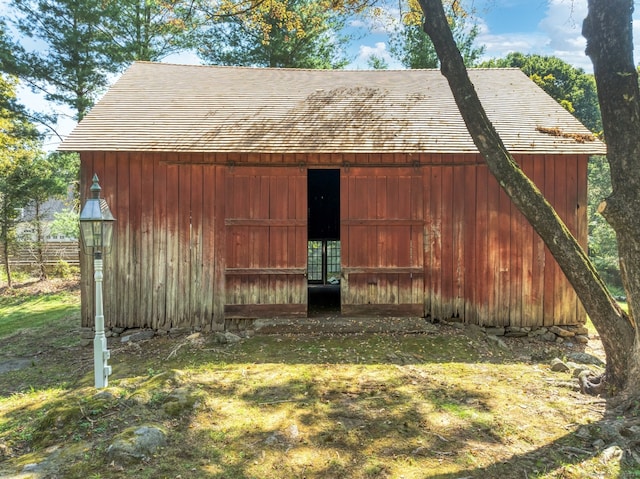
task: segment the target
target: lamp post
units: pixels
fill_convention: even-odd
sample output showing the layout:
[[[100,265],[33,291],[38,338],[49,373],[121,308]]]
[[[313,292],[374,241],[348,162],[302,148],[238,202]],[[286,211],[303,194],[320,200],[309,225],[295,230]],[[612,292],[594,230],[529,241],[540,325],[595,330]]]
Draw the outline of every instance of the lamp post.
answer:
[[[102,252],[109,252],[112,243],[114,218],[105,200],[100,197],[101,188],[98,182],[98,176],[94,174],[91,189],[91,197],[87,199],[80,215],[80,230],[85,254],[93,253],[94,261],[95,303],[94,367],[95,388],[104,388],[108,386],[108,377],[111,373],[111,368],[107,363],[111,353],[107,348],[107,342],[104,330],[104,323],[102,289],[103,269]]]

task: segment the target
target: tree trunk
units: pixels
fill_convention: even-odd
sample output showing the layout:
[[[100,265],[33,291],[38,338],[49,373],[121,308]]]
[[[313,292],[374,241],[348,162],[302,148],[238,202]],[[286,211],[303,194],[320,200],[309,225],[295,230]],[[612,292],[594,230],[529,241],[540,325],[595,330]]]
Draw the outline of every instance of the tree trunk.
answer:
[[[39,201],[35,201],[35,215],[36,237],[36,254],[40,272],[39,277],[40,280],[46,280],[47,276],[44,258],[44,238],[42,221],[41,214],[41,206]]]
[[[3,241],[3,262],[4,264],[7,277],[7,284],[9,289],[11,289],[13,285],[12,286],[11,268],[10,270],[9,257],[8,249],[9,245],[7,240]]]
[[[583,24],[583,34],[587,40],[587,54],[592,60],[597,87],[612,183],[612,194],[600,206],[599,210],[616,233],[623,283],[626,290],[631,318],[635,318],[640,311],[640,216],[640,143],[640,89],[638,83],[638,73],[634,65],[632,24],[633,0],[588,0],[588,15]],[[631,362],[627,392],[631,393],[640,391],[640,330],[634,322],[635,346]]]
[[[11,271],[9,261],[9,230],[8,225],[9,221],[7,217],[6,210],[6,204],[2,203],[0,205],[0,213],[2,216],[2,222],[0,225],[0,241],[2,242],[3,250],[3,262],[5,270],[7,276],[7,280],[8,288],[11,289],[12,285]]]
[[[532,181],[526,176],[507,150],[495,129],[489,120],[470,80],[448,24],[441,0],[419,0],[426,19],[423,29],[431,38],[440,59],[442,72],[448,81],[457,105],[477,148],[484,158],[491,172],[517,208],[526,218],[545,243],[572,285],[599,333],[607,356],[605,379],[612,394],[620,393],[631,383],[637,384],[637,378],[631,378],[630,374],[639,374],[638,369],[633,367],[633,351],[637,346],[633,322],[620,308],[605,286],[582,248]]]

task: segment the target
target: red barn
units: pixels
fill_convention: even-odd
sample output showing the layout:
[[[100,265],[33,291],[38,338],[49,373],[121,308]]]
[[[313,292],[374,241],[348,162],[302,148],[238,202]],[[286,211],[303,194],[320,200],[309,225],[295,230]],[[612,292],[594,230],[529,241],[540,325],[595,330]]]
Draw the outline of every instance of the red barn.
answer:
[[[562,272],[541,241],[488,172],[466,129],[444,78],[435,70],[379,71],[333,71],[241,68],[136,63],[120,78],[65,141],[60,149],[81,152],[81,189],[85,196],[96,172],[116,220],[115,246],[105,258],[105,316],[107,327],[189,328],[196,330],[222,330],[241,321],[264,317],[303,317],[327,306],[333,290],[335,313],[351,316],[421,316],[433,318],[458,318],[470,324],[501,326],[573,325],[583,323],[586,315]],[[590,155],[604,153],[604,144],[517,69],[482,69],[469,72],[489,116],[518,163],[543,192],[584,247],[587,240],[587,162]],[[90,258],[83,258],[83,326],[93,324]]]

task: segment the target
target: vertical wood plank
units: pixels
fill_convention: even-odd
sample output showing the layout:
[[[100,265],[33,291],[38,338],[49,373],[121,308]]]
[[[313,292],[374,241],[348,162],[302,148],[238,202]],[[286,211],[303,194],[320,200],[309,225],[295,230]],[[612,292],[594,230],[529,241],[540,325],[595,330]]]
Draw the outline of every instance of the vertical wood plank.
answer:
[[[492,175],[488,173],[487,182],[488,233],[487,257],[488,271],[487,283],[488,287],[488,313],[489,321],[496,326],[505,324],[505,318],[501,316],[500,303],[500,271],[501,259],[500,250],[501,246],[500,231],[500,189],[498,183]]]
[[[204,298],[203,294],[205,286],[203,283],[203,240],[203,173],[202,158],[199,154],[196,163],[190,166],[191,173],[190,184],[190,216],[191,220],[190,237],[190,255],[189,259],[190,271],[190,281],[189,288],[190,293],[189,310],[189,325],[192,330],[202,330],[204,325],[203,302]]]
[[[476,267],[474,280],[475,302],[478,325],[492,324],[492,311],[490,307],[491,301],[491,291],[494,287],[490,282],[491,275],[489,253],[490,226],[488,188],[489,190],[489,174],[487,166],[483,164],[478,166],[476,172],[476,214],[475,255],[475,263]]]
[[[225,208],[227,195],[225,188],[227,184],[227,167],[219,166],[215,166],[215,172],[214,219],[214,264],[213,262],[215,284],[213,290],[213,319],[212,330],[223,330],[225,322],[224,317],[224,306],[227,301],[225,272],[227,259],[225,253],[226,252],[227,230],[225,226]]]
[[[570,231],[575,235],[575,205],[577,201],[577,189],[575,176],[575,172],[577,165],[575,155],[563,155],[554,157],[556,172],[555,196],[557,208],[561,217]],[[575,324],[575,314],[576,308],[571,286],[558,264],[556,271],[556,283],[554,301],[555,321],[560,324]]]
[[[465,244],[468,240],[466,235],[465,212],[465,197],[466,193],[465,186],[465,170],[469,167],[465,166],[457,166],[452,168],[453,176],[452,186],[453,202],[452,227],[453,259],[453,303],[452,312],[453,316],[464,318],[465,288]]]
[[[464,227],[464,232],[462,240],[465,242],[464,255],[464,289],[463,293],[464,305],[464,318],[466,323],[473,324],[478,324],[477,309],[477,304],[479,300],[475,287],[476,277],[476,267],[477,263],[475,255],[477,226],[476,217],[476,212],[478,207],[476,195],[477,170],[477,166],[473,165],[464,167],[464,186],[457,194],[463,197],[464,205],[464,213],[463,217]]]
[[[430,240],[431,286],[432,284],[431,303],[431,310],[432,318],[437,319],[445,319],[444,315],[442,285],[442,272],[443,268],[442,263],[442,243],[443,239],[442,216],[442,166],[435,166],[431,169],[430,212],[431,220],[430,225],[431,229],[429,234]],[[435,155],[434,162],[437,163],[441,160],[441,155]]]
[[[81,273],[81,325],[84,327],[94,327],[94,303],[93,296],[94,292],[93,267],[93,258],[91,254],[86,254],[82,249],[79,257]],[[80,201],[83,206],[90,194],[90,189],[94,172],[98,166],[96,163],[100,163],[99,155],[103,156],[105,153],[93,152],[82,152],[80,155]],[[105,303],[105,326],[110,327],[114,319],[111,314],[107,314],[106,305]],[[114,283],[109,289],[105,283],[105,293],[113,295],[115,298]],[[116,271],[117,265],[114,264],[112,274]],[[102,165],[105,161],[102,157]],[[112,256],[108,259],[112,260]]]
[[[499,190],[498,229],[498,246],[499,267],[497,279],[498,297],[498,309],[496,313],[501,325],[510,325],[510,299],[511,287],[510,281],[513,274],[511,260],[511,244],[510,246],[512,221],[513,216],[511,209],[512,204],[510,199],[501,187]]]
[[[139,313],[147,327],[155,328],[156,324],[153,315],[153,304],[155,300],[155,292],[157,283],[153,252],[154,238],[154,204],[156,199],[154,195],[154,160],[152,155],[147,153],[141,156],[141,194],[144,199],[139,206],[141,215],[140,268],[140,302]]]
[[[177,314],[176,319],[180,328],[191,328],[190,318],[189,314],[190,310],[191,267],[190,262],[191,256],[190,252],[191,242],[191,175],[192,165],[184,164],[178,165],[178,275],[178,299],[176,303]]]
[[[142,168],[141,153],[132,151],[129,155],[129,202],[128,221],[130,230],[129,233],[129,267],[128,276],[129,280],[128,287],[128,300],[125,314],[130,318],[129,327],[141,326],[144,327],[150,326],[146,318],[140,315],[140,309],[142,298],[141,284],[142,280],[142,267],[141,254],[142,240],[141,236],[142,222],[141,200],[142,180]]]
[[[200,297],[200,306],[202,314],[202,327],[203,331],[208,332],[213,329],[213,323],[215,272],[215,216],[216,194],[218,193],[216,186],[215,166],[206,163],[202,168],[202,260],[201,265],[202,271],[201,275],[202,287],[202,291]]]
[[[454,195],[453,186],[453,166],[442,166],[442,200],[441,227],[442,241],[441,245],[442,253],[442,267],[441,271],[442,279],[442,298],[444,310],[442,312],[443,318],[451,318],[454,314],[453,308],[454,290],[454,269],[455,265],[454,258],[453,229],[453,199]]]
[[[179,217],[179,167],[174,163],[168,163],[166,169],[166,200],[167,204],[166,217],[166,241],[167,245],[166,252],[166,309],[164,323],[162,329],[168,330],[179,325],[178,310],[177,302],[181,300],[179,285],[179,228],[180,224]]]
[[[167,175],[166,154],[157,152],[154,156],[154,183],[153,220],[154,229],[153,240],[153,263],[155,282],[152,306],[152,323],[156,329],[166,329],[166,311],[168,298],[167,289],[167,249],[168,245],[167,228],[167,202],[168,192]]]
[[[544,326],[550,326],[556,323],[554,307],[555,295],[555,286],[557,264],[546,246],[545,248],[544,288]],[[555,192],[555,163],[553,157],[544,156],[545,171],[544,184],[544,193],[546,198],[552,205],[556,205]]]
[[[135,315],[128,313],[135,304],[132,296],[135,291],[132,287],[131,242],[131,225],[128,220],[130,212],[130,193],[129,182],[130,178],[129,167],[129,154],[124,152],[116,152],[117,188],[118,193],[116,205],[117,215],[113,216],[122,220],[117,224],[118,241],[117,262],[118,266],[117,295],[118,300],[115,304],[117,321],[124,327],[135,327]]]

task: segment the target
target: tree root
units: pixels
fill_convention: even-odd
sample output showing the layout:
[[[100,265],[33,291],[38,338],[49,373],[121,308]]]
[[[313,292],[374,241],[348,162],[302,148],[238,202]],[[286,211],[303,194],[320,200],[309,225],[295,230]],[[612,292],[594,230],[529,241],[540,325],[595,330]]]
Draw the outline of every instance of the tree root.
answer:
[[[601,395],[605,393],[607,384],[606,379],[606,374],[602,374],[598,376],[593,376],[591,371],[585,371],[579,375],[578,380],[580,387],[580,389],[583,394],[594,395]]]

